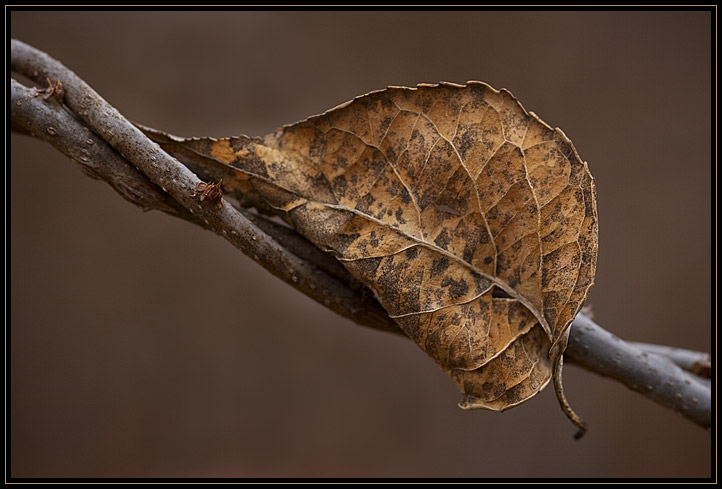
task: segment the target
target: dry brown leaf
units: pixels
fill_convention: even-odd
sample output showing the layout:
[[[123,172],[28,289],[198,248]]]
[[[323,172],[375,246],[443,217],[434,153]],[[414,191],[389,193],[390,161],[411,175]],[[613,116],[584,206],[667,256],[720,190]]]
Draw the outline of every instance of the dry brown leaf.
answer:
[[[583,426],[564,399],[561,383],[561,361],[571,321],[581,308],[593,284],[597,252],[597,214],[594,180],[563,131],[551,128],[527,110],[506,90],[497,91],[480,81],[464,85],[448,84],[393,87],[364,95],[317,116],[283,128],[261,140],[243,137],[217,140],[165,138],[169,151],[191,153],[201,166],[217,166],[214,175],[223,178],[224,190],[258,194],[270,207],[282,211],[297,230],[322,249],[336,256],[352,274],[367,285],[404,331],[453,379],[463,394],[461,407],[503,411],[532,397],[554,377],[561,406],[576,424]]]

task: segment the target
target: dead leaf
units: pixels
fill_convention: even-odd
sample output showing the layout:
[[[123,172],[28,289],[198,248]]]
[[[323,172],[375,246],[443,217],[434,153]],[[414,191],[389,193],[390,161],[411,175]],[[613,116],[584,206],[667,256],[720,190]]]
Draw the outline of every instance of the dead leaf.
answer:
[[[340,260],[350,272],[370,288],[403,330],[453,379],[463,395],[460,407],[503,411],[532,397],[554,378],[562,408],[581,427],[581,423],[566,402],[561,386],[561,360],[571,322],[582,306],[593,284],[597,252],[597,216],[594,180],[568,138],[530,113],[506,90],[497,91],[482,82],[394,87],[368,94],[258,140],[249,138],[174,140],[173,144],[201,163],[225,168],[214,172],[228,185],[228,168],[234,169],[239,185],[248,186],[273,208],[282,211],[298,232]]]

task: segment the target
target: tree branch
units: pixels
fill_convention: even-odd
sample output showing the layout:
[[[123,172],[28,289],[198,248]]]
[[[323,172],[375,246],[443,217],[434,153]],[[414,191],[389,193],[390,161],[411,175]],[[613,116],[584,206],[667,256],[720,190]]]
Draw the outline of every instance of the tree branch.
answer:
[[[577,364],[591,371],[616,380],[653,401],[680,414],[691,421],[708,429],[711,427],[711,408],[710,387],[698,377],[683,370],[667,357],[648,353],[604,330],[585,315],[580,314],[574,319],[566,354]]]
[[[20,41],[12,40],[12,69],[37,82],[49,79],[60,82],[65,90],[64,103],[88,127],[81,130],[85,133],[90,129],[147,177],[147,181],[141,183],[136,187],[148,191],[148,181],[158,187],[171,198],[161,197],[159,201],[176,203],[185,210],[178,214],[220,235],[267,270],[315,300],[343,316],[371,327],[388,330],[392,321],[376,314],[380,307],[373,298],[358,294],[345,283],[324,272],[285,248],[254,224],[248,218],[222,199],[217,203],[209,199],[201,200],[196,190],[202,181],[148,138],[74,73],[46,54]],[[58,118],[54,125],[44,125],[41,118],[33,129],[16,114],[22,109],[31,110],[35,105],[28,98],[39,98],[22,93],[17,82],[13,86],[11,114],[14,123],[32,133],[55,136],[62,130],[71,128],[69,120],[55,113]],[[82,144],[87,153],[67,152],[72,159],[90,161],[90,145]],[[125,169],[123,176],[117,175],[111,185],[133,173],[132,169]],[[93,160],[98,165],[103,164],[102,155],[98,154]]]
[[[47,79],[63,84],[64,98],[51,88],[46,90],[28,89],[15,80],[11,81],[11,120],[13,129],[43,139],[78,163],[85,173],[108,182],[122,196],[145,210],[157,209],[211,230],[225,239],[283,281],[341,315],[363,326],[403,334],[396,324],[374,298],[372,292],[353,277],[331,256],[321,251],[289,227],[242,208],[236,209],[224,200],[201,199],[197,190],[202,182],[190,171],[148,138],[71,71],[45,54],[17,40],[12,40],[12,69],[39,83]],[[581,313],[573,322],[565,359],[599,374],[612,378],[707,429],[711,428],[711,404],[710,387],[698,377],[678,368],[680,349],[652,345],[627,343],[601,328]],[[697,354],[692,365],[698,364],[703,359]]]

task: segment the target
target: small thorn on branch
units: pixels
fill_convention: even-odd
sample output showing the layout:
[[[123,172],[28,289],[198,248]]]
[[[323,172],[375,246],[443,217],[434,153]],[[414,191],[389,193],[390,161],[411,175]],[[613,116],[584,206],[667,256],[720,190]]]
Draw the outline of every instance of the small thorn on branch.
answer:
[[[222,179],[215,183],[211,183],[201,182],[197,183],[195,188],[195,192],[200,194],[199,198],[202,203],[206,199],[220,207],[222,200]],[[198,194],[194,194],[194,196]]]
[[[52,96],[58,103],[62,103],[65,95],[65,91],[63,86],[59,79],[54,82],[49,78],[46,78],[48,86],[43,89],[33,88],[34,94],[38,97],[43,100],[49,100]]]
[[[708,360],[699,361],[694,363],[691,367],[691,372],[696,375],[706,378],[711,378],[711,362]]]

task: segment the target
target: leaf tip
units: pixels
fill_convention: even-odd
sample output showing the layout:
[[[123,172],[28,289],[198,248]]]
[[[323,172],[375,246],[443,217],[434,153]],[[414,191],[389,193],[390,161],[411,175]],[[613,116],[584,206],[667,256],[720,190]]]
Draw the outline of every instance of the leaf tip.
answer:
[[[578,429],[574,436],[574,440],[579,440],[586,432],[588,428],[587,425],[577,414],[571,407],[564,393],[561,374],[562,372],[563,357],[561,355],[555,359],[553,366],[553,376],[555,391],[558,401],[563,412]]]

